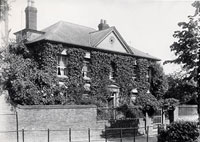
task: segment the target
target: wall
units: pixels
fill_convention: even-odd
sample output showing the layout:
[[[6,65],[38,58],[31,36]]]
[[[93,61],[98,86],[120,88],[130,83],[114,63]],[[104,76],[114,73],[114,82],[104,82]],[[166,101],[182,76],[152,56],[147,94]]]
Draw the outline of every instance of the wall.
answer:
[[[198,118],[197,105],[181,105],[177,107],[176,108],[174,112],[174,120],[177,121],[181,120],[190,121],[198,121]]]
[[[13,131],[16,131],[16,117],[15,113],[16,114],[12,106],[8,104],[6,100],[7,100],[7,92],[4,92],[4,93],[0,95],[0,141],[5,142],[16,142],[16,132]],[[14,132],[7,133],[3,132],[6,131],[12,131]]]
[[[46,130],[50,129],[50,138],[51,142],[54,141],[59,141],[60,142],[65,141],[69,139],[69,128],[71,128],[71,136],[72,140],[88,139],[87,138],[88,134],[87,133],[88,128],[95,128],[96,124],[96,120],[97,112],[96,106],[92,105],[69,105],[71,106],[63,105],[52,105],[46,106],[35,105],[31,106],[19,106],[17,107],[19,126],[19,130],[25,129],[25,141],[32,142],[36,142],[34,141],[40,142],[47,141],[48,131]],[[22,139],[21,134],[20,133],[19,139],[21,140]]]
[[[124,53],[128,53],[127,52],[124,47],[120,41],[113,32],[109,34],[97,47],[97,48],[104,49],[112,51],[120,52]],[[114,42],[111,42],[111,38],[113,41]]]
[[[18,106],[17,110],[18,114],[19,122],[19,129],[25,129],[29,130],[40,129],[48,129],[61,130],[65,130],[71,128],[80,128],[78,129],[85,128],[89,128],[95,124],[96,124],[96,118],[97,114],[96,110],[96,106],[90,105],[86,106],[82,105],[77,105],[65,106],[61,105],[55,106],[52,105],[48,106],[38,106],[34,105],[36,106]]]

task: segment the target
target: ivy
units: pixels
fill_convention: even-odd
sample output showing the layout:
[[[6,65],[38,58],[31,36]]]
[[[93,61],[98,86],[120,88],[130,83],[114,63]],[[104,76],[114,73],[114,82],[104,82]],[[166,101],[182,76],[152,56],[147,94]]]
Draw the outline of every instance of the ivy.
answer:
[[[138,89],[138,94],[136,104],[137,105],[141,106],[141,110],[145,113],[153,114],[155,112],[159,105],[155,96],[151,94],[147,94],[147,90],[151,87],[146,76],[149,68],[154,63],[146,59],[137,58],[133,56],[112,53],[96,50],[82,49],[54,43],[41,42],[36,44],[21,48],[13,48],[12,57],[9,58],[10,67],[6,87],[8,88],[11,95],[11,100],[19,104],[95,104],[98,106],[106,106],[110,94],[108,88],[109,85],[115,85],[119,87],[119,100],[121,106],[125,104],[130,105],[130,94],[132,89]],[[67,59],[66,63],[68,71],[68,78],[61,78],[57,77],[57,56],[66,48],[66,55]],[[89,81],[84,80],[82,74],[82,70],[84,63],[86,52],[90,52],[91,58],[88,65],[89,71],[88,73]],[[86,93],[84,86],[86,82],[91,84],[90,91]],[[109,76],[112,65],[114,68],[114,79],[109,79]],[[64,83],[66,87],[62,87],[58,85],[59,81]],[[26,79],[29,83],[25,85],[21,82]],[[134,78],[136,72],[137,79]],[[83,96],[83,94],[87,94],[87,96]],[[137,65],[134,65],[136,61]],[[21,60],[23,64],[20,63]],[[20,67],[18,71],[18,66]],[[151,92],[155,90],[154,88]]]

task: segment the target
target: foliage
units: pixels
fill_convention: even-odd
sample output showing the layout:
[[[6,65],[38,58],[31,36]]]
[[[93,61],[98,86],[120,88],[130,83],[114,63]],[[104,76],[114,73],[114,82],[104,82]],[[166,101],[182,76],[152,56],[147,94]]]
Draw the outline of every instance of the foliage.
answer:
[[[142,116],[141,112],[138,107],[132,107],[126,104],[122,105],[116,109],[117,111],[122,112],[125,118],[138,118],[140,116],[141,117]]]
[[[150,93],[151,91],[153,96],[154,95],[157,99],[161,99],[163,98],[165,94],[168,89],[168,84],[166,75],[164,73],[162,66],[158,63],[152,63],[151,68],[151,72],[152,76],[151,78],[151,82]]]
[[[5,87],[9,92],[11,101],[17,104],[25,105],[38,104],[94,104],[98,106],[106,106],[109,96],[110,98],[109,85],[115,85],[119,87],[119,98],[118,98],[120,105],[126,104],[130,105],[130,93],[132,89],[137,88],[138,94],[136,104],[137,105],[141,106],[141,110],[145,113],[150,112],[149,114],[153,114],[157,109],[159,105],[155,96],[146,93],[150,86],[149,80],[146,76],[148,72],[149,67],[155,68],[154,72],[158,77],[159,81],[154,80],[151,83],[154,87],[151,92],[157,91],[158,96],[162,96],[161,94],[164,89],[162,89],[163,81],[161,81],[163,76],[162,71],[153,62],[146,59],[138,59],[132,56],[111,53],[95,50],[91,51],[91,59],[89,60],[88,69],[89,69],[88,76],[90,80],[84,80],[82,76],[82,70],[85,58],[84,59],[85,54],[88,50],[80,48],[76,48],[68,46],[63,47],[63,45],[46,42],[39,42],[37,43],[28,45],[28,47],[22,43],[10,46],[8,55],[5,60],[10,66],[5,69]],[[64,78],[57,77],[57,61],[56,57],[60,54],[63,49],[67,49],[66,52],[67,61],[66,61],[68,77]],[[91,86],[89,92],[84,89],[84,83],[89,82]],[[109,75],[113,65],[114,72],[113,79],[109,79]],[[58,81],[64,82],[65,86],[59,86]],[[137,79],[132,78],[136,72]],[[82,94],[88,94],[85,98]],[[135,65],[135,61],[137,62],[137,66]],[[160,86],[159,90],[156,86]]]
[[[4,81],[4,88],[8,90],[9,94],[9,98],[11,103],[24,105],[45,104],[61,104],[65,103],[66,97],[67,97],[64,89],[59,87],[58,82],[56,75],[56,71],[52,68],[52,64],[56,65],[56,61],[53,61],[48,64],[40,64],[35,60],[45,60],[44,63],[53,58],[43,56],[43,58],[34,58],[33,54],[31,54],[26,46],[22,44],[14,44],[9,47],[9,53],[5,57],[5,61],[9,66],[5,68],[3,73]],[[50,50],[58,50],[59,46],[54,46],[48,43],[44,45],[43,44],[44,48],[48,48],[47,53],[54,52]]]
[[[200,3],[199,1],[195,1],[192,5],[195,9],[195,14],[192,16],[188,16],[189,18],[189,22],[181,22],[177,24],[181,27],[181,30],[177,31],[175,31],[173,36],[177,39],[170,47],[173,52],[175,53],[176,57],[176,59],[169,61],[164,62],[166,63],[170,63],[181,64],[185,70],[187,75],[186,74],[185,79],[191,80],[191,79],[197,82],[197,88],[196,86],[197,92],[198,100],[197,102],[200,102],[200,86],[199,88],[200,80],[200,62],[199,58],[200,52],[200,37],[200,24],[199,26],[200,20]],[[198,112],[200,115],[200,104],[198,103]]]
[[[153,116],[154,113],[159,109],[160,105],[159,101],[151,94],[140,94],[138,98],[136,100],[137,103],[136,104],[140,105],[142,109],[142,112],[145,113],[143,114],[148,113],[149,116]]]
[[[8,12],[10,9],[8,2],[8,0],[1,0],[0,3],[0,22],[5,20],[5,16],[6,12]]]
[[[158,136],[158,142],[197,142],[197,139],[199,135],[198,126],[196,122],[189,122],[179,121],[181,122],[177,122],[171,123],[171,124],[167,126],[166,130],[161,131],[159,135]]]
[[[164,97],[165,98],[173,98],[177,99],[183,104],[197,104],[197,96],[196,83],[194,81],[190,80],[191,81],[185,80],[178,74],[172,74],[167,77],[169,88]]]
[[[163,109],[167,111],[170,110],[174,110],[177,105],[178,107],[179,101],[176,99],[172,98],[168,98],[166,99],[165,99],[161,101],[162,105],[162,107],[165,108]]]
[[[194,16],[188,16],[190,17],[189,22],[179,22],[178,25],[182,29],[179,31],[175,31],[173,37],[177,39],[170,47],[171,51],[176,55],[176,59],[164,62],[167,63],[172,63],[179,64],[183,65],[183,69],[185,69],[188,75],[187,74],[186,78],[195,80],[196,82],[197,80],[197,76],[199,64],[199,32],[199,13],[197,13],[196,12]],[[195,3],[193,3],[193,7],[196,7],[196,10],[199,12],[199,8],[196,4],[200,3],[198,1],[195,5]]]

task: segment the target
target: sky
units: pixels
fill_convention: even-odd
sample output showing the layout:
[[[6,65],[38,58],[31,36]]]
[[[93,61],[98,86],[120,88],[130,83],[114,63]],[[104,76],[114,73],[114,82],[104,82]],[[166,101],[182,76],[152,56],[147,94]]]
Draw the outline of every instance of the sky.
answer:
[[[100,22],[100,19],[105,19],[110,26],[115,26],[127,43],[132,46],[144,52],[154,56],[161,59],[161,63],[166,60],[174,59],[175,58],[174,54],[170,50],[170,46],[175,40],[173,36],[174,31],[179,30],[178,22],[188,21],[188,16],[194,14],[195,9],[191,5],[193,1],[187,1],[179,0],[175,1],[169,0],[35,0],[35,6],[38,11],[38,30],[41,30],[61,20],[82,25],[93,28],[98,29],[97,27]],[[22,29],[25,27],[25,13],[24,11],[27,4],[27,0],[14,0],[16,1],[11,3],[11,9],[9,19],[9,27],[11,31],[10,37],[15,37],[11,34]],[[167,64],[169,65],[163,65],[164,71],[167,75],[181,69],[175,65]]]

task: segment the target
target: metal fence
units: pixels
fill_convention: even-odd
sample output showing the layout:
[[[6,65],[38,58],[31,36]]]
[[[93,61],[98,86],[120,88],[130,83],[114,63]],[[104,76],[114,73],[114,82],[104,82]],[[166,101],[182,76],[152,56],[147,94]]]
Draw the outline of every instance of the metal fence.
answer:
[[[18,131],[0,131],[0,137],[1,141],[8,142],[112,142],[155,142],[157,141],[156,136],[150,136],[149,129],[151,129],[151,127],[147,127],[145,133],[146,134],[139,134],[137,130],[139,129],[137,128],[114,128],[94,129],[89,129],[91,128],[85,129],[72,129],[70,128],[66,130],[49,130],[51,129],[43,130],[25,130],[23,129]],[[19,134],[17,138],[17,133]]]

